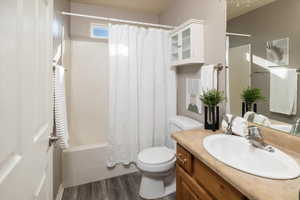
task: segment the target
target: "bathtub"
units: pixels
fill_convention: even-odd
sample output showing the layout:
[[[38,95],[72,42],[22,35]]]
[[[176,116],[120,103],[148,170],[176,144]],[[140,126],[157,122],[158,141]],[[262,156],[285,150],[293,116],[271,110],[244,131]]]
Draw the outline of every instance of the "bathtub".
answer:
[[[104,144],[87,145],[83,145],[71,147],[63,151],[62,159],[63,181],[63,187],[65,188],[70,187],[101,180],[126,174],[136,172],[137,170],[134,166],[128,167],[121,166],[117,166],[114,168],[106,168],[106,160],[109,154],[109,143],[102,143]]]

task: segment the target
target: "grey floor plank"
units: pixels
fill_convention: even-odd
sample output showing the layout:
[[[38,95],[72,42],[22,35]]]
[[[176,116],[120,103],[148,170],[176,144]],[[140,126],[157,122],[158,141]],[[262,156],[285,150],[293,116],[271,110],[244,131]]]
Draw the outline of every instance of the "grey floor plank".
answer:
[[[78,187],[78,189],[77,200],[82,200],[91,199],[92,190],[91,185],[92,184],[84,184],[86,185],[82,185]]]
[[[91,200],[109,200],[107,193],[107,189],[106,185],[105,180],[104,181],[100,181],[98,182],[92,183],[92,194],[93,192]]]
[[[76,187],[70,187],[72,188],[68,188],[64,190],[63,197],[62,199],[65,200],[77,200],[77,198],[78,188]]]
[[[126,175],[121,178],[122,185],[124,186],[124,190],[127,191],[129,199],[132,200],[132,199],[135,200],[142,200],[138,194],[138,192],[139,186],[138,186],[136,181],[134,181],[134,179],[132,175]]]
[[[119,177],[114,177],[116,178],[113,178],[106,180],[106,184],[108,189],[107,193],[108,191],[109,200],[115,200],[122,199],[122,193],[120,184]]]
[[[65,189],[62,200],[143,200],[138,194],[140,181],[141,179],[141,174],[138,172],[134,173],[101,181],[82,185],[69,188]],[[173,194],[166,197],[156,200],[176,200],[176,196],[177,195]]]

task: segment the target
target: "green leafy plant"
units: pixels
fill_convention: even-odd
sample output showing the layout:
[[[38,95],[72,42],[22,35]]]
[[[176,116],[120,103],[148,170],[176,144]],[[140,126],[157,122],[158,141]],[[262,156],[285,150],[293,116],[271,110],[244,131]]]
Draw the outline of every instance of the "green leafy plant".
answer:
[[[244,102],[249,105],[251,105],[255,102],[259,100],[265,100],[265,98],[262,94],[261,89],[257,88],[248,88],[246,89],[242,92],[241,97]]]
[[[209,90],[205,92],[200,96],[200,100],[206,105],[210,107],[212,107],[216,106],[220,103],[225,99],[223,93],[224,92],[221,92],[215,89],[211,89],[213,90]]]

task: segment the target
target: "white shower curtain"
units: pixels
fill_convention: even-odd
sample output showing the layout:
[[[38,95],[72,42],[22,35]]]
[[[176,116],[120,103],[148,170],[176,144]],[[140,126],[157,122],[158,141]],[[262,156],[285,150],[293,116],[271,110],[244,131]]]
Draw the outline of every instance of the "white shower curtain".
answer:
[[[151,28],[144,28],[127,25],[109,25],[109,48],[110,64],[109,101],[109,140],[111,147],[111,153],[108,159],[108,166],[112,167],[118,164],[129,164],[136,161],[138,152],[145,148],[155,146],[164,145],[167,129],[167,119],[176,114],[176,78],[175,71],[170,69],[168,52],[169,44],[169,31]]]

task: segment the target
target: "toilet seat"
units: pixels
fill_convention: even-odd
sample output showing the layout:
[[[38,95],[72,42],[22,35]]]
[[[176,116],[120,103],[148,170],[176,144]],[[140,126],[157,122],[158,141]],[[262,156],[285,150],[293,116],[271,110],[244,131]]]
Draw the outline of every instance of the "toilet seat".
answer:
[[[149,148],[142,151],[138,154],[137,166],[143,171],[150,172],[162,172],[167,171],[173,167],[175,163],[176,159],[174,150],[169,149],[166,147],[151,147],[153,148]]]
[[[153,148],[148,148],[142,151],[138,154],[138,159],[142,162],[146,164],[161,164],[166,163],[174,159],[175,155],[175,153],[173,150],[169,149],[166,147],[151,147]]]

